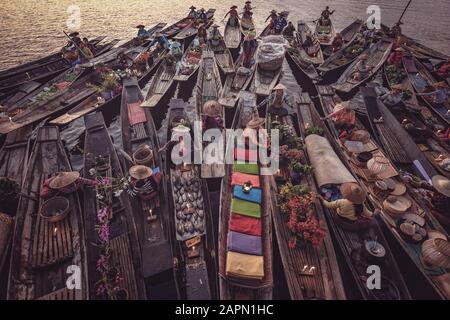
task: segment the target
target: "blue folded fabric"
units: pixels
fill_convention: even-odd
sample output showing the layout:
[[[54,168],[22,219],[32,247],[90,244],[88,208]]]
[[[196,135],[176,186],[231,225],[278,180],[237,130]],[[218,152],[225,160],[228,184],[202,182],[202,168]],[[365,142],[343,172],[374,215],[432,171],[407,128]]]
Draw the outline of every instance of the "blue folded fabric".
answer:
[[[160,168],[158,167],[154,167],[156,168],[152,168],[153,174],[159,173],[160,172]]]
[[[256,203],[261,204],[262,192],[262,190],[258,188],[252,188],[248,194],[243,192],[242,188],[243,187],[239,185],[235,185],[233,188],[233,197],[243,200],[244,200]]]
[[[241,253],[253,255],[257,255],[262,256],[262,238],[258,236],[249,235],[237,232],[231,231],[228,234],[228,240],[227,251],[231,251]]]

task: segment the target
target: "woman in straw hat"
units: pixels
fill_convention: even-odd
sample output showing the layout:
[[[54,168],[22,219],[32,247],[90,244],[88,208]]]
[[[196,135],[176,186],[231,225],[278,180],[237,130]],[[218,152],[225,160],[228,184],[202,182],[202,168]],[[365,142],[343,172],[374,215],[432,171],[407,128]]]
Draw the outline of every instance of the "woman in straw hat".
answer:
[[[355,67],[355,71],[353,75],[353,79],[357,81],[360,81],[366,78],[369,74],[373,67],[367,65],[366,63],[369,58],[368,54],[364,53],[360,55],[359,60]]]
[[[443,81],[435,83],[434,82],[433,86],[435,90],[431,92],[421,93],[416,94],[419,96],[429,96],[433,97],[433,105],[436,110],[440,113],[444,115],[447,119],[450,119],[449,103],[448,102],[450,92],[449,89],[448,85]]]
[[[396,47],[390,55],[388,59],[388,63],[391,64],[398,66],[401,66],[404,56],[404,52],[405,50],[401,47]]]
[[[319,196],[322,200],[324,205],[328,208],[332,209],[336,209],[336,214],[335,216],[336,220],[340,221],[350,228],[354,229],[362,229],[370,224],[373,216],[372,212],[368,210],[364,204],[367,195],[360,185],[352,182],[353,183],[345,183],[341,185],[340,190],[342,197],[343,198],[335,201],[328,201],[320,195]]]
[[[155,172],[150,168],[146,166],[142,165],[134,165],[129,170],[129,174],[131,178],[132,194],[137,195],[144,200],[150,200],[157,196],[160,186],[162,179],[162,175],[159,171]]]
[[[242,45],[243,55],[243,59],[242,63],[245,68],[250,68],[252,63],[254,53],[255,53],[257,46],[257,42],[255,38],[255,36],[253,32],[248,32],[248,33],[245,38]]]
[[[209,129],[222,129],[224,128],[222,116],[223,112],[223,108],[217,101],[213,100],[209,100],[204,104],[203,109],[203,128],[205,131]]]
[[[190,9],[189,13],[188,14],[188,18],[194,19],[198,18],[197,17],[196,7],[192,5],[189,9]]]
[[[268,148],[268,138],[267,131],[263,127],[265,120],[264,118],[261,118],[255,114],[252,120],[247,123],[246,127],[243,132],[243,136],[245,140],[246,146],[257,146],[261,148]],[[258,140],[260,135],[262,135],[262,141]]]
[[[380,100],[388,107],[392,107],[396,106],[404,100],[404,87],[400,84],[396,84],[391,87],[391,90],[384,94],[380,96]]]
[[[342,135],[344,133],[349,134],[351,130],[353,130],[355,126],[356,119],[356,115],[354,110],[352,110],[351,106],[349,101],[345,101],[335,105],[333,112],[325,117],[321,118],[322,120],[326,120],[331,118],[335,124],[336,129],[338,129]]]
[[[288,115],[288,112],[284,105],[287,104],[285,92],[287,88],[282,84],[280,83],[272,89],[272,93],[258,105],[262,106],[268,103],[269,105],[268,111],[271,115],[280,117],[280,118]]]
[[[51,177],[45,180],[40,192],[40,197],[45,200],[51,198],[59,193],[67,194],[71,193],[75,191],[82,185],[98,185],[97,181],[87,179],[80,177],[79,172],[75,171],[71,172],[60,172],[56,174],[56,176]]]

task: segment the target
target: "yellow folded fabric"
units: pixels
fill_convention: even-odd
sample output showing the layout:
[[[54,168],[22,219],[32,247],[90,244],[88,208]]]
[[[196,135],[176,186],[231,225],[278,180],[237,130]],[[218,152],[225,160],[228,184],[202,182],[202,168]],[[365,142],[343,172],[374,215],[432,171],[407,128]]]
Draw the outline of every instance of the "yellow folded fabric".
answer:
[[[264,277],[264,263],[263,256],[249,255],[235,252],[227,251],[226,268],[226,275],[231,276],[248,279],[255,279],[262,280]]]

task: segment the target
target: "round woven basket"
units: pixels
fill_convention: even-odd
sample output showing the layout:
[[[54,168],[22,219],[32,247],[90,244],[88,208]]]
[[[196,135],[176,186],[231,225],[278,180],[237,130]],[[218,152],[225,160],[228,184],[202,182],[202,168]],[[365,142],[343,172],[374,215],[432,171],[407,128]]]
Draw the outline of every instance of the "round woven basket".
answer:
[[[150,147],[146,146],[140,146],[133,154],[132,156],[134,161],[137,165],[143,165],[147,166],[151,168],[152,166],[153,155],[153,151]]]
[[[43,203],[41,207],[40,212],[41,217],[53,223],[58,222],[64,219],[68,214],[70,210],[70,205],[69,200],[63,197],[58,196],[48,200]]]
[[[436,267],[450,268],[450,242],[439,238],[435,238],[427,240],[423,243],[422,248],[423,260],[425,264]]]

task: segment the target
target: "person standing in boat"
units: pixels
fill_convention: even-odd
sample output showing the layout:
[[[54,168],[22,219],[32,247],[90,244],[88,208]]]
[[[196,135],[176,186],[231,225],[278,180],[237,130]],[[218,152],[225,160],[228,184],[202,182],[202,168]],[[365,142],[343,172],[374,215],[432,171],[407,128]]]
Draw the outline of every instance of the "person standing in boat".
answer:
[[[450,119],[450,111],[448,108],[448,101],[450,92],[448,87],[446,83],[442,81],[440,82],[434,83],[433,86],[435,90],[431,92],[421,93],[416,94],[419,96],[429,96],[433,97],[433,105],[436,110],[440,113],[444,115],[447,119]]]
[[[275,21],[276,21],[278,17],[277,12],[276,10],[271,10],[270,14],[269,15],[265,20],[266,23],[270,18],[270,29],[273,29],[275,25]]]
[[[254,53],[255,53],[257,46],[257,42],[255,38],[255,35],[251,32],[249,32],[247,36],[246,36],[242,45],[243,55],[243,66],[246,68],[250,68],[252,63]]]
[[[356,120],[356,116],[355,112],[351,107],[349,101],[345,101],[335,105],[333,112],[325,117],[321,118],[323,121],[328,119],[332,119],[334,123],[336,128],[340,133],[340,137],[348,135],[350,131],[354,129]]]
[[[231,6],[229,11],[225,14],[224,19],[229,15],[230,17],[228,23],[231,27],[235,27],[236,26],[239,19],[239,17],[237,9],[238,8],[236,5],[232,5],[234,6]]]
[[[290,20],[288,24],[286,27],[283,32],[283,35],[287,37],[293,37],[296,30],[292,22]]]
[[[204,8],[201,8],[199,12],[198,11],[198,15],[197,19],[199,22],[203,22],[203,23],[207,22],[208,18]]]
[[[244,8],[244,14],[251,12],[253,9],[251,5],[251,1],[246,1],[243,10]]]
[[[198,18],[197,17],[196,7],[194,6],[192,6],[189,8],[190,10],[188,14],[188,18],[194,19]]]
[[[317,195],[322,201],[325,207],[336,210],[333,217],[340,226],[348,230],[361,230],[369,226],[373,218],[373,213],[365,206],[364,202],[366,201],[367,193],[363,190],[359,184],[351,182],[353,183],[345,183],[341,185],[340,190],[343,199],[333,201],[329,201],[319,194]]]
[[[336,33],[335,37],[332,42],[331,47],[332,45],[332,51],[333,53],[341,49],[343,45],[343,41],[342,37],[340,33]]]
[[[308,30],[306,33],[304,42],[302,43],[303,47],[308,54],[309,55],[312,57],[313,57],[317,56],[317,51],[314,45],[314,41],[313,40],[311,31]]]
[[[206,44],[207,40],[207,31],[205,26],[203,25],[201,25],[198,29],[198,33],[197,33],[199,41],[199,45],[201,45],[202,46]]]
[[[286,17],[288,13],[285,11],[284,11],[280,13],[278,17],[275,21],[274,29],[274,33],[278,35],[282,33],[283,29],[287,26],[288,23]]]
[[[148,34],[147,30],[146,30],[144,25],[141,24],[135,27],[138,29],[137,38],[141,40],[147,37],[148,37],[149,34]]]
[[[329,7],[328,5],[325,9],[325,10],[322,11],[321,16],[319,20],[320,25],[323,26],[330,26],[331,24],[330,16],[335,12],[335,10],[331,11],[330,12]]]
[[[168,49],[169,47],[169,42],[166,36],[161,33],[159,31],[155,33],[155,37],[154,38],[150,43],[148,47],[150,48],[151,47],[156,44],[157,44],[160,49]]]

